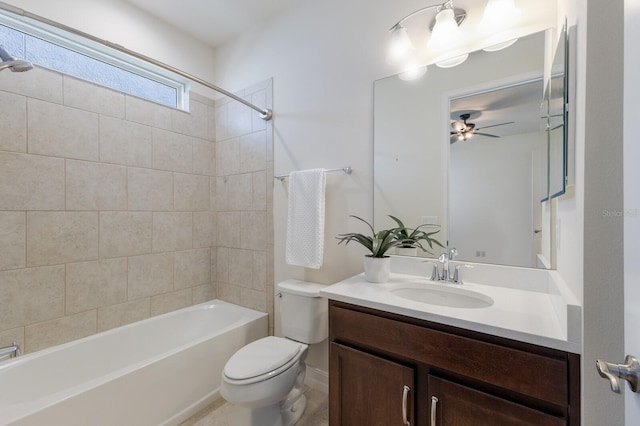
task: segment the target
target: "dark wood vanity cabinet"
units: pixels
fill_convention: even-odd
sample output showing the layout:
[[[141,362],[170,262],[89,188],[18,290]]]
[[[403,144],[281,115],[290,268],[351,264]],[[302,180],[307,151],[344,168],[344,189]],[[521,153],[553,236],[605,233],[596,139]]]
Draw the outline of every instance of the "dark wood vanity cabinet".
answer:
[[[513,425],[558,426],[563,425],[576,426],[580,424],[579,373],[579,355],[453,327],[334,301],[330,301],[330,338],[329,417],[331,426],[407,425],[404,419],[411,425],[426,426],[488,426]]]

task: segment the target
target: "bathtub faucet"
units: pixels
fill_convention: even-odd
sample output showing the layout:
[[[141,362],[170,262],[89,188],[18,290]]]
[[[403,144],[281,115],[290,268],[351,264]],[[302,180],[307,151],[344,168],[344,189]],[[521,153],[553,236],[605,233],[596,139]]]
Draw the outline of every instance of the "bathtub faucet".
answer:
[[[19,356],[21,352],[20,353],[20,348],[18,344],[14,341],[11,346],[0,348],[0,359],[2,359],[6,357],[11,358],[13,358]]]

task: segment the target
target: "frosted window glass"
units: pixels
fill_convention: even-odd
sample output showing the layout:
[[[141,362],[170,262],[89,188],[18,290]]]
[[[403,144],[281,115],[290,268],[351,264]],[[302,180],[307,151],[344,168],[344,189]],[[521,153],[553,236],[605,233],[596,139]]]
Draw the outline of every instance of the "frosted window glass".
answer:
[[[28,60],[37,65],[114,89],[172,107],[177,107],[178,97],[178,89],[96,59],[2,25],[0,25],[0,45],[5,46],[6,50],[15,57]]]

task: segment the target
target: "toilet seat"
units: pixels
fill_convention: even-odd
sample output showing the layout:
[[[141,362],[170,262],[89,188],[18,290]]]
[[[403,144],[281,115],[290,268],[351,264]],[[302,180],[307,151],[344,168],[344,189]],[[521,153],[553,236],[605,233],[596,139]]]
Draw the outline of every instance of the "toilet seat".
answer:
[[[226,364],[223,373],[226,381],[233,384],[249,384],[269,379],[285,371],[298,361],[301,355],[307,347],[307,345],[284,338],[272,336],[268,336],[248,344],[233,355]]]

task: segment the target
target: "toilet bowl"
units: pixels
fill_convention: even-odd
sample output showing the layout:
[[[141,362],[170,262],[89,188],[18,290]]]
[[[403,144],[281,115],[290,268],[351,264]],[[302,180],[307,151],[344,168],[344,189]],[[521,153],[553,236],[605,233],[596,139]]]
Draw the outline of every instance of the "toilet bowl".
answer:
[[[306,401],[303,390],[306,367],[305,361],[309,344],[322,342],[328,335],[327,300],[319,297],[321,285],[294,280],[290,280],[278,284],[278,295],[281,299],[280,307],[284,337],[269,336],[255,341],[243,347],[230,358],[224,368],[220,392],[224,399],[237,406],[237,424],[251,426],[293,426],[304,412]]]

